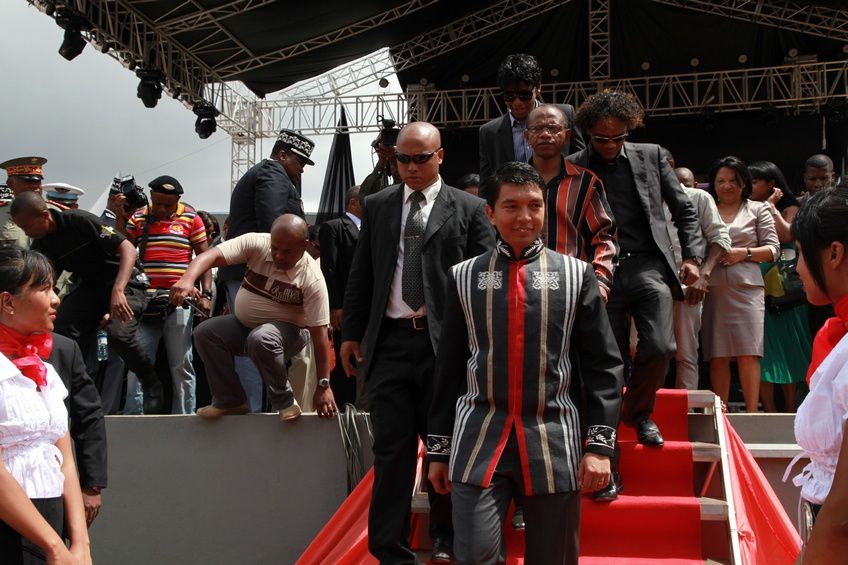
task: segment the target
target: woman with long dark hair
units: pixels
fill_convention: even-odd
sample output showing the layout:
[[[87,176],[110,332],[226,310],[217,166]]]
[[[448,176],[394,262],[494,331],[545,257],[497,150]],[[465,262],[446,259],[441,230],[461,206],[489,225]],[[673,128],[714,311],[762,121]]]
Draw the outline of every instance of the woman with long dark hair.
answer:
[[[52,348],[52,331],[59,300],[53,290],[54,274],[49,260],[38,252],[11,247],[0,249],[0,384],[0,452],[3,464],[0,468],[0,563],[17,565],[54,564],[84,565],[91,562],[84,507],[68,431],[68,416],[63,399],[69,394],[54,369],[42,360],[48,357]],[[63,527],[71,542],[70,551],[62,538]]]

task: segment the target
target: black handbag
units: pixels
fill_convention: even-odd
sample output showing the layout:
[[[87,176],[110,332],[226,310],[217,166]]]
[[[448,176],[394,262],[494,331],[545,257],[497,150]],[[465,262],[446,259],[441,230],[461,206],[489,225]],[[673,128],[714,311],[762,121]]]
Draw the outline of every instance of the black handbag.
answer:
[[[800,276],[797,272],[797,255],[794,249],[790,247],[782,249],[780,257],[774,266],[778,271],[781,286],[783,291],[781,295],[766,294],[765,305],[769,312],[780,313],[787,311],[807,303],[806,296]]]

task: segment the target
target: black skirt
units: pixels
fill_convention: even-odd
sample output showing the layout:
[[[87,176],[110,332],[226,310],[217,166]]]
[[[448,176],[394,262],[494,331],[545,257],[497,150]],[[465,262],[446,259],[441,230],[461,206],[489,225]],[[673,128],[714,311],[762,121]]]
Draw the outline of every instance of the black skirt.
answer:
[[[0,520],[0,562],[4,565],[40,565],[46,563],[46,558],[43,550],[31,542],[5,523]],[[45,519],[61,537],[64,519],[64,506],[62,497],[43,499],[31,499],[34,505]]]

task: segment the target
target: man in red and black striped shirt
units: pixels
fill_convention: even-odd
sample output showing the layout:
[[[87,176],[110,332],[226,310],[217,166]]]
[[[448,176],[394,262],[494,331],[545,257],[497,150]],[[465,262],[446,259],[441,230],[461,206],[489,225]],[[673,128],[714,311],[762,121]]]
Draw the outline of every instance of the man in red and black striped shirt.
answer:
[[[530,164],[537,169],[545,182],[546,224],[543,230],[543,237],[547,247],[561,253],[591,263],[598,281],[601,296],[605,303],[612,285],[613,273],[618,261],[618,245],[616,237],[616,226],[601,182],[596,175],[587,169],[566,161],[561,152],[562,148],[568,145],[571,134],[571,127],[565,115],[557,106],[546,104],[533,109],[528,117],[528,128],[524,134],[533,152]]]

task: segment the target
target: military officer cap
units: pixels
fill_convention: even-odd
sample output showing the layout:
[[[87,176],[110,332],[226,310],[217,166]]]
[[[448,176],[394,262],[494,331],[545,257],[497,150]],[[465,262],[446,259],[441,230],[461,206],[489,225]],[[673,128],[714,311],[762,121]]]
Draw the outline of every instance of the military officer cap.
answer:
[[[0,168],[5,169],[8,176],[19,176],[27,180],[35,181],[43,179],[43,165],[47,162],[46,158],[34,156],[22,157],[8,160],[0,164]]]
[[[314,165],[314,163],[310,158],[311,154],[316,144],[311,140],[303,135],[299,132],[287,129],[282,129],[278,136],[278,141],[287,149],[293,153],[303,158],[305,162],[310,165]]]
[[[69,204],[76,203],[80,196],[84,194],[84,190],[66,183],[49,183],[42,186],[43,190],[49,199]]]
[[[155,192],[172,195],[182,195],[184,192],[180,183],[173,176],[163,175],[152,180],[149,185],[151,192]]]

